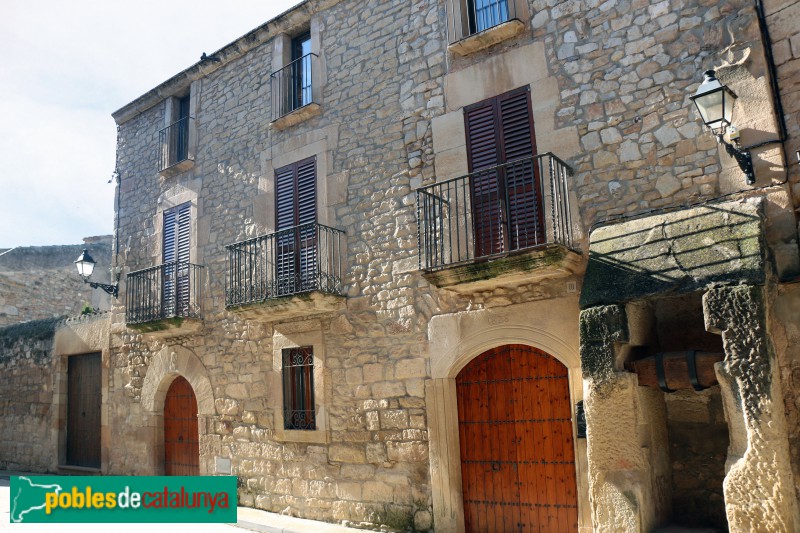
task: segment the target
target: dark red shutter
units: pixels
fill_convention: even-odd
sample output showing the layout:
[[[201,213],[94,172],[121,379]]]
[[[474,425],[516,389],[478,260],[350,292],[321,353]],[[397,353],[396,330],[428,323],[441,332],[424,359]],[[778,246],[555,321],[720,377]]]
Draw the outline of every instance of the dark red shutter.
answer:
[[[474,175],[471,180],[471,196],[476,258],[504,251],[503,213],[504,195],[501,188],[502,184],[496,170],[488,170]],[[497,117],[497,103],[495,98],[465,108],[465,119],[469,169],[471,173],[494,167],[501,162]]]
[[[509,250],[518,250],[544,242],[543,235],[541,189],[539,182],[538,167],[533,160],[527,160],[505,166],[505,180],[508,199],[507,207],[508,239]],[[497,96],[499,109],[503,161],[507,163],[530,157],[536,154],[536,149],[530,99],[530,91],[526,89],[520,89]]]
[[[536,150],[529,89],[525,87],[503,94],[465,108],[465,116],[469,170],[473,175],[471,182],[473,226],[475,238],[475,255],[479,257],[525,248],[543,242],[542,205],[538,168],[531,156],[536,155]],[[499,169],[481,171],[504,163],[517,162]]]

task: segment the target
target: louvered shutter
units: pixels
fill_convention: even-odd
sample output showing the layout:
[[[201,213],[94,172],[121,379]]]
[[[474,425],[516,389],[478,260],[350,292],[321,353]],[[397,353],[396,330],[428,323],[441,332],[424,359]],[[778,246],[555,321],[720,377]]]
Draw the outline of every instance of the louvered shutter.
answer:
[[[316,158],[310,158],[276,170],[275,178],[276,188],[276,229],[279,233],[276,237],[276,291],[278,295],[308,291],[316,288],[317,252],[316,225]]]
[[[163,235],[163,265],[162,303],[164,316],[184,316],[189,303],[189,269],[191,234],[191,204],[187,203],[164,212]]]
[[[316,206],[316,160],[312,158],[298,163],[297,168],[297,189],[298,193],[297,212],[297,221],[299,226],[299,260],[300,290],[305,291],[316,289],[317,252],[316,223],[317,219]]]
[[[529,90],[524,87],[465,108],[465,115],[469,169],[473,176],[471,180],[473,227],[475,239],[475,256],[480,257],[520,249],[543,242],[541,195],[538,176],[538,166],[529,158],[536,153]],[[513,162],[522,158],[528,159],[507,165],[501,169],[479,172],[484,169],[505,163]]]
[[[508,200],[506,217],[507,221],[509,250],[515,250],[525,248],[543,242],[543,234],[541,192],[538,173],[538,167],[533,160],[529,159],[505,166],[505,181]],[[501,147],[503,162],[512,162],[535,155],[536,150],[530,101],[530,91],[526,88],[516,90],[497,97],[501,137]]]
[[[497,170],[480,171],[500,164],[500,152],[496,109],[497,103],[495,99],[491,99],[465,108],[465,122],[467,138],[468,162],[471,173],[478,172],[470,179],[474,238],[475,238],[475,257],[481,257],[504,251],[503,238],[503,195]]]
[[[296,202],[295,175],[295,165],[290,165],[276,170],[275,177],[276,201],[276,227],[277,233],[275,241],[276,280],[275,295],[278,296],[291,293],[295,284],[294,279],[296,257],[295,252],[295,238],[293,229],[296,224],[295,208]]]

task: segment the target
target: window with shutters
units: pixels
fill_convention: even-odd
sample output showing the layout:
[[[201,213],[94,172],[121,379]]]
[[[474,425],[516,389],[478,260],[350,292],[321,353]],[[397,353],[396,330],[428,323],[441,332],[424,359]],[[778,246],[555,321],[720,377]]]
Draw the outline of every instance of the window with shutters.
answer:
[[[469,106],[464,109],[469,170],[471,174],[470,188],[475,257],[483,257],[526,248],[544,242],[543,206],[538,164],[533,159],[536,149],[529,87],[524,87]]]
[[[202,266],[191,263],[192,237],[192,202],[187,202],[163,211],[162,218],[161,264],[128,273],[126,280],[126,320],[128,324],[143,324],[175,318],[201,318],[200,311],[202,284]],[[160,330],[196,328],[199,324],[181,320],[164,323]],[[147,329],[148,333],[159,329]]]
[[[314,387],[314,355],[312,346],[304,346],[282,349],[282,358],[283,403],[284,415],[284,429],[295,430],[316,430]]]
[[[316,158],[312,157],[275,170],[276,210],[276,242],[275,263],[276,295],[288,295],[316,290],[319,285],[318,266],[316,168]]]

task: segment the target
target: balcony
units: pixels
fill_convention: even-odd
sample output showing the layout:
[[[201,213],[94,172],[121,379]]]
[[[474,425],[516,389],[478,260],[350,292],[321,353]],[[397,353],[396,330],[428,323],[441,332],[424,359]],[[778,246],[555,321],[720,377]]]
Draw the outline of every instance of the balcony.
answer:
[[[315,96],[314,84],[318,77],[318,58],[317,54],[309,53],[293,61],[281,69],[271,74],[272,114],[273,120],[271,124],[274,128],[282,129],[293,125],[320,114],[321,108]]]
[[[344,232],[318,223],[310,223],[228,245],[228,269],[226,283],[226,307],[239,313],[248,318],[272,321],[334,312],[342,308],[345,300],[342,284],[342,243]]]
[[[184,117],[159,131],[159,143],[160,147],[159,168],[159,172],[168,174],[180,172],[189,168],[193,165],[193,161],[189,157],[189,130],[191,117]]]
[[[516,0],[448,0],[448,12],[449,16],[448,29],[449,45],[448,50],[459,55],[466,55],[484,49],[520,34],[525,29],[525,25],[517,14]]]
[[[184,335],[198,332],[202,325],[200,307],[202,296],[202,278],[203,266],[181,261],[173,261],[164,264],[129,273],[126,280],[126,321],[129,328],[163,337]]]
[[[568,188],[568,179],[573,170],[551,153],[519,159],[426,187],[417,190],[419,262],[425,277],[434,285],[464,293],[535,282],[547,278],[569,276],[581,270],[583,262],[575,248]]]

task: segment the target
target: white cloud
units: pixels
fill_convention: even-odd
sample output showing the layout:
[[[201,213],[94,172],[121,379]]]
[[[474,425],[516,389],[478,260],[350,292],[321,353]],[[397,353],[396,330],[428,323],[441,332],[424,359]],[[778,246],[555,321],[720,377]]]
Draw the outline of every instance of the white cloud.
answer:
[[[113,185],[107,183],[115,167],[116,129],[109,114],[199,60],[202,52],[212,53],[294,5],[298,0],[231,0],[224,2],[205,0],[171,0],[167,1],[93,0],[49,1],[5,0],[0,21],[0,53],[4,59],[0,75],[0,248],[15,246],[81,243],[82,237],[113,232]]]

